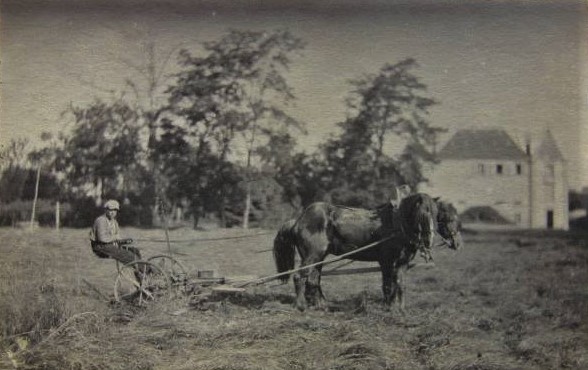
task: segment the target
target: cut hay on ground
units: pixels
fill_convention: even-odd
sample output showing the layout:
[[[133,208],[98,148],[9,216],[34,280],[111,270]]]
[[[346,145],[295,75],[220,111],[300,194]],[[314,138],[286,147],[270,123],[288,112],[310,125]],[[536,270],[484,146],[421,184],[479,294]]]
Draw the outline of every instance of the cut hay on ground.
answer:
[[[467,236],[464,250],[456,252],[444,249],[434,250],[435,265],[414,267],[406,276],[406,312],[403,316],[395,307],[387,311],[381,304],[380,277],[378,273],[324,276],[323,289],[330,302],[330,312],[310,311],[301,314],[292,307],[294,295],[292,284],[280,285],[274,282],[229,295],[222,299],[199,300],[195,295],[181,295],[140,308],[129,305],[111,305],[103,298],[111,296],[116,270],[113,261],[97,259],[87,246],[87,230],[39,230],[34,235],[24,230],[0,229],[2,259],[0,263],[0,311],[1,349],[0,368],[45,369],[203,369],[441,369],[464,370],[588,368],[588,293],[588,249],[585,237],[559,233],[513,232],[481,232]],[[258,231],[228,230],[197,231],[174,230],[170,238],[178,240],[197,239],[201,241],[172,244],[173,249],[192,274],[199,270],[213,270],[220,276],[269,275],[275,273],[271,253],[255,253],[271,246],[273,235]],[[130,236],[143,240],[140,245],[146,257],[167,252],[160,230],[126,230]],[[354,267],[361,268],[373,265],[358,263]]]

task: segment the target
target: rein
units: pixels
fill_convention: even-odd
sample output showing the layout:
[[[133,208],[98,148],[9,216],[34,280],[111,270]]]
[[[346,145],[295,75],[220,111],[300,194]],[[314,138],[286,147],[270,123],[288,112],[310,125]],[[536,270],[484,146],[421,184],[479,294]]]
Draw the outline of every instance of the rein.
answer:
[[[439,222],[437,222],[437,230],[436,228],[435,232],[441,239],[444,243],[446,245],[449,247],[451,245],[447,239],[446,239],[439,233],[438,228],[439,225],[443,223]]]

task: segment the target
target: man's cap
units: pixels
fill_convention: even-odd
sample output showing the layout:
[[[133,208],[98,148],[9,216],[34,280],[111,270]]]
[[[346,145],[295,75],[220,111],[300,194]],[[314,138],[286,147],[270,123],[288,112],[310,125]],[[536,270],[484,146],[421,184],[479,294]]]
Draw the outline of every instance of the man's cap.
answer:
[[[110,210],[120,210],[120,206],[118,201],[114,200],[109,200],[104,204],[104,208]]]

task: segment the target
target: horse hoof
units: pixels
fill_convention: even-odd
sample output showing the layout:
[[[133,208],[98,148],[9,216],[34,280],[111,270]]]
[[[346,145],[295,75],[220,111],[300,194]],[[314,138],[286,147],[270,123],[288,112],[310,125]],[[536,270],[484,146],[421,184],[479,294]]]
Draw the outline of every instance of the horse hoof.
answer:
[[[296,310],[297,308],[300,312],[304,312],[306,309],[306,305],[304,304],[299,303],[295,303]]]
[[[329,312],[329,308],[327,304],[319,304],[321,305],[317,305],[316,308],[317,311],[328,312]]]

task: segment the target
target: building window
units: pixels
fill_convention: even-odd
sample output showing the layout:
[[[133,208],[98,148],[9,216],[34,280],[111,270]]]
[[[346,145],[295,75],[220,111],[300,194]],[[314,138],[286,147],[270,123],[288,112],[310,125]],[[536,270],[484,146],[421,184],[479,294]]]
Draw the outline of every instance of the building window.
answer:
[[[478,164],[478,173],[483,175],[485,173],[485,169],[484,164]]]
[[[522,165],[520,164],[516,164],[516,173],[517,175],[521,175],[522,173]]]
[[[520,213],[516,213],[514,216],[514,221],[516,224],[520,224],[521,222],[521,215]]]
[[[501,164],[497,164],[496,167],[496,173],[499,174],[503,174],[503,166]]]

